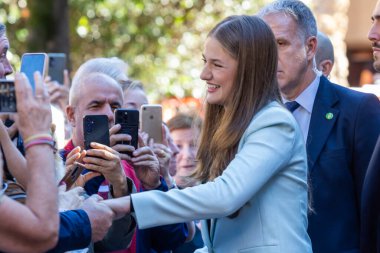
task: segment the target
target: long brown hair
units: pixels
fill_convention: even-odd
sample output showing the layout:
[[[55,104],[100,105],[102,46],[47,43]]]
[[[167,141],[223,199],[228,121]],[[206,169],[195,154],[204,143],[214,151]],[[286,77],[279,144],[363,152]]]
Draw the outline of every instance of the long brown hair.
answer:
[[[206,182],[212,180],[221,175],[236,154],[240,139],[256,113],[268,103],[272,101],[280,101],[280,94],[278,88],[276,79],[277,65],[277,47],[273,33],[267,24],[257,16],[232,16],[228,17],[215,26],[207,36],[217,40],[231,55],[238,62],[237,71],[233,85],[234,89],[230,96],[228,107],[214,104],[206,104],[205,118],[201,133],[199,148],[197,155],[198,164],[194,174],[195,178],[202,182]]]

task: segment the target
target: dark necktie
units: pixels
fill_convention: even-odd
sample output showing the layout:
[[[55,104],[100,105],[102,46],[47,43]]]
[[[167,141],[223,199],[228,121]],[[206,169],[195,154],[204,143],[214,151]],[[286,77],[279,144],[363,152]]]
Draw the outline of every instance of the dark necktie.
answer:
[[[295,101],[290,101],[292,102],[287,102],[286,101],[285,106],[292,114],[300,105],[299,103]]]

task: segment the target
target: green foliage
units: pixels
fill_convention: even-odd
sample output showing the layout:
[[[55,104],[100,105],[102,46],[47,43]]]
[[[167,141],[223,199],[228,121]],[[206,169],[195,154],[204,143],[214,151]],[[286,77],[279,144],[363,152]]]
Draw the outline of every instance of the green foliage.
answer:
[[[254,14],[265,0],[141,0],[69,0],[71,64],[73,70],[77,69],[79,65],[89,58],[104,56],[109,57],[118,56],[129,63],[129,76],[134,79],[139,79],[144,83],[149,94],[153,95],[154,99],[158,99],[163,96],[169,96],[173,95],[181,97],[189,95],[201,96],[205,85],[198,79],[202,65],[201,56],[203,43],[209,30],[224,17],[235,14]],[[9,0],[0,2],[0,21],[7,21],[8,35],[11,41],[12,52],[21,55],[25,50],[25,40],[30,31],[26,30],[28,18],[23,18],[21,14],[24,10],[20,8],[19,3],[26,0]],[[34,5],[39,3],[43,5],[45,1],[30,1]],[[10,19],[16,22],[10,23]]]

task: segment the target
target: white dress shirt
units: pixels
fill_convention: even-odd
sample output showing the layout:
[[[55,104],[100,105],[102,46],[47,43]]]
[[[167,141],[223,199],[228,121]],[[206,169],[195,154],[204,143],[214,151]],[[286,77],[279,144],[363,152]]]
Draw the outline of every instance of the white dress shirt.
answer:
[[[300,127],[303,134],[304,141],[306,144],[307,139],[310,122],[312,110],[316,95],[319,85],[321,73],[318,70],[316,73],[316,77],[312,82],[312,83],[294,100],[300,104],[300,105],[293,113],[293,115],[298,123]],[[286,99],[283,96],[283,102],[285,103],[290,101]]]

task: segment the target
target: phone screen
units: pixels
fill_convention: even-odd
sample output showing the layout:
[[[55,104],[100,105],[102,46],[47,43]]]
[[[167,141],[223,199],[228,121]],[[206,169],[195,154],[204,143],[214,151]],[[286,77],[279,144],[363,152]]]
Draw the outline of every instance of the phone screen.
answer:
[[[0,113],[7,113],[16,112],[16,101],[15,90],[14,81],[10,80],[8,80],[2,79],[4,80],[0,80]]]
[[[44,53],[26,53],[22,55],[21,63],[21,67],[20,72],[24,73],[27,77],[32,87],[33,91],[35,90],[34,74],[37,70],[41,73],[42,77],[44,77],[46,73],[45,74],[46,65],[48,61],[47,55]]]

